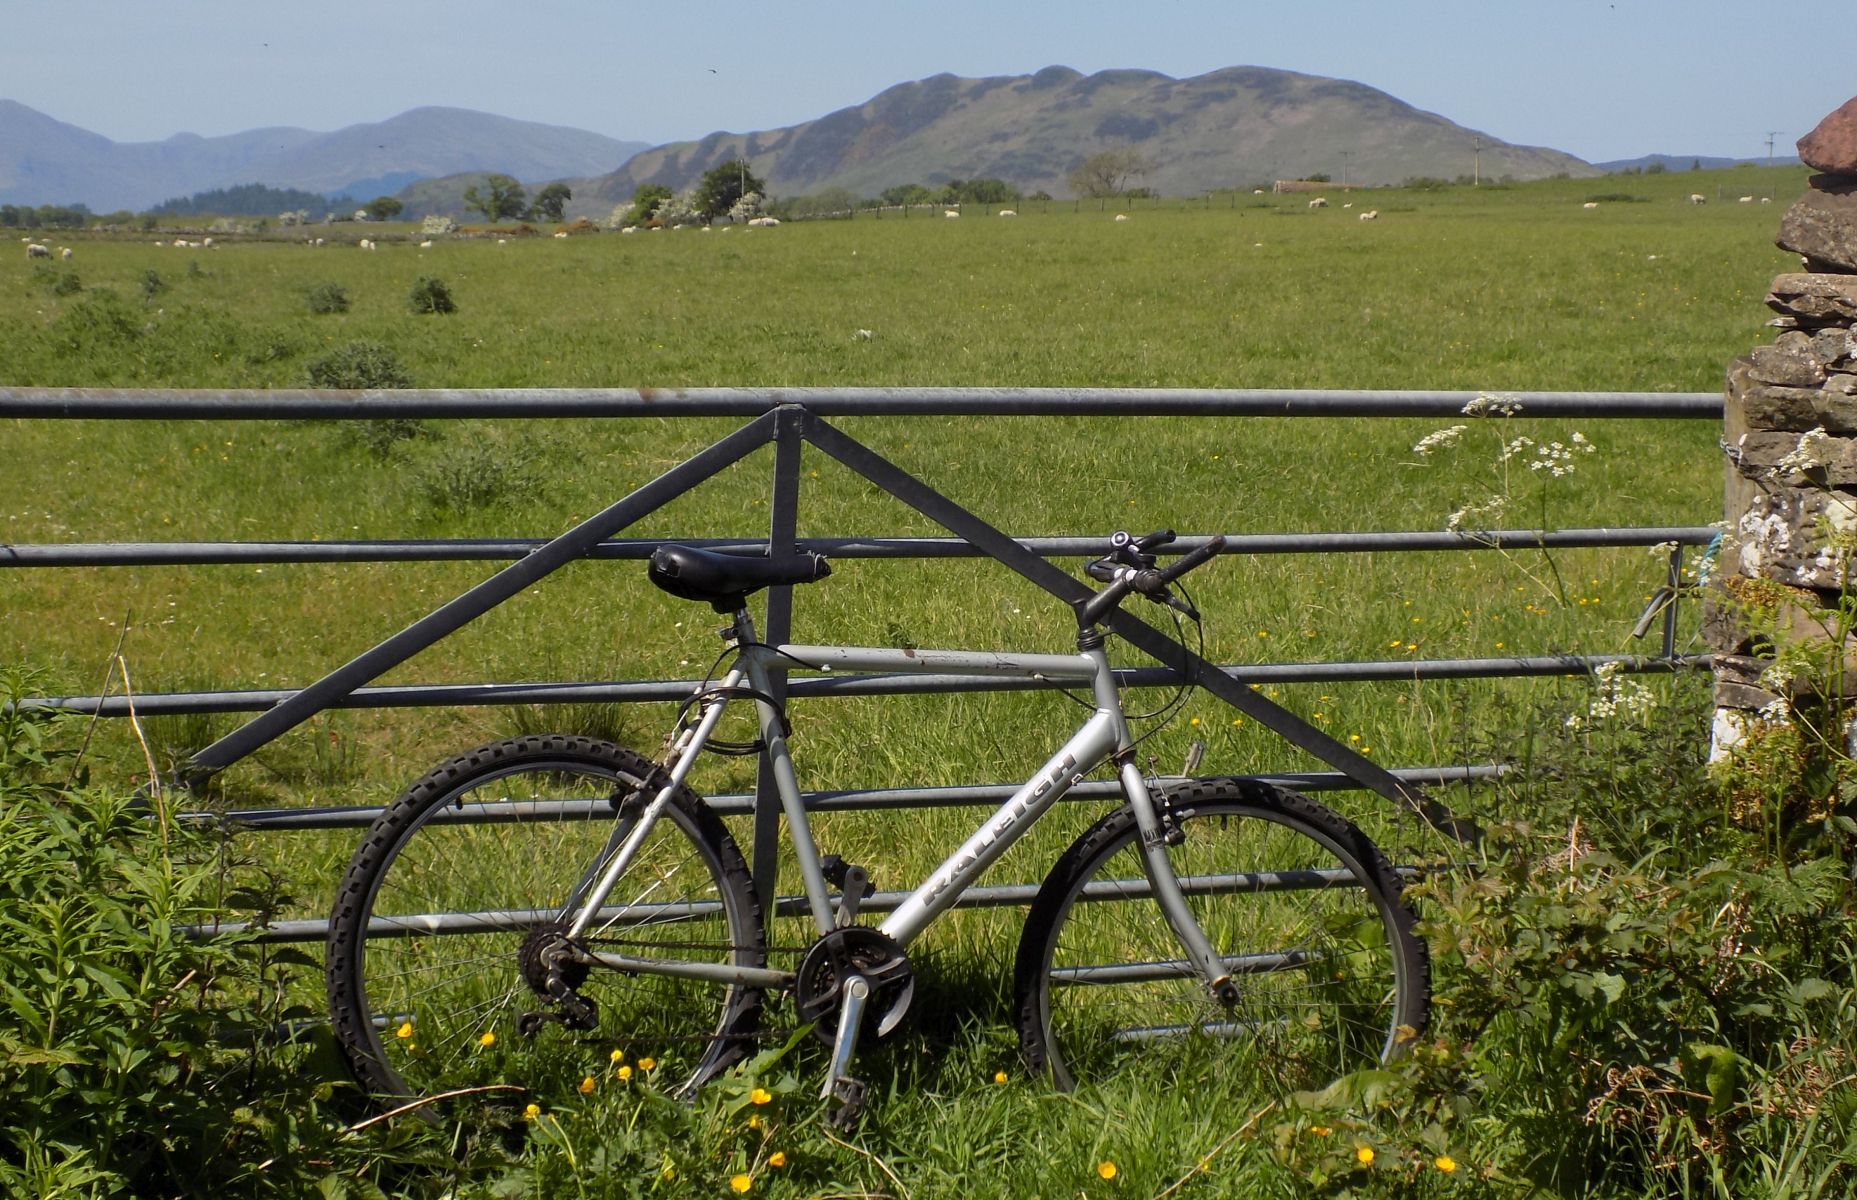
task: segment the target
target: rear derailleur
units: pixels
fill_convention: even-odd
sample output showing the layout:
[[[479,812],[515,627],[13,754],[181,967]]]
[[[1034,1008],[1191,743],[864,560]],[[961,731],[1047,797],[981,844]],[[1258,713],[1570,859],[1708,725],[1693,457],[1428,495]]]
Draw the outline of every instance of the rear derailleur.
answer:
[[[588,976],[588,967],[578,947],[566,937],[566,926],[557,921],[535,928],[527,935],[518,952],[521,975],[531,991],[548,999],[553,1008],[522,1013],[517,1020],[517,1030],[523,1037],[532,1037],[547,1023],[559,1023],[568,1030],[589,1031],[598,1027],[598,1012],[595,1000],[579,995],[578,989]]]

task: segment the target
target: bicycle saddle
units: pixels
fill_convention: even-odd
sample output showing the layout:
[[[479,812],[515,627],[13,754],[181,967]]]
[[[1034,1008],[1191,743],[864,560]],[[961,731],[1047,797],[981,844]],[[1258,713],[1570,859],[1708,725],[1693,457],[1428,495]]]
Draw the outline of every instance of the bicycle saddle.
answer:
[[[679,598],[709,602],[718,612],[731,613],[742,607],[748,595],[764,587],[791,585],[819,580],[830,574],[830,565],[823,555],[808,552],[774,557],[751,557],[722,553],[681,545],[663,545],[654,550],[649,561],[648,576],[654,585]]]

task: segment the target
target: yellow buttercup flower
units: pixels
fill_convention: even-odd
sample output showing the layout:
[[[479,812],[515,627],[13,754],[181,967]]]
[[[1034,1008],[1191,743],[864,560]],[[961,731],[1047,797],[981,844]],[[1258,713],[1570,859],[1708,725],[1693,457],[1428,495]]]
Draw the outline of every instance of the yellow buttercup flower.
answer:
[[[578,1086],[578,1091],[583,1095],[589,1094],[596,1089],[596,1081],[592,1075],[586,1075]]]
[[[769,1104],[773,1098],[772,1094],[763,1088],[757,1087],[751,1090],[750,1099],[753,1104],[759,1106]]]
[[[737,1193],[744,1194],[748,1192],[752,1186],[752,1177],[746,1174],[738,1174],[731,1177],[729,1182],[732,1189]]]
[[[622,1064],[615,1073],[618,1079],[625,1081],[630,1079],[633,1073],[633,1068]]]
[[[1008,1076],[1006,1072],[1002,1070],[995,1073],[993,1080],[996,1084],[1005,1084],[1008,1080]]]
[[[611,1063],[616,1066],[624,1063],[626,1057],[624,1051],[620,1049],[614,1049],[609,1056]]]
[[[413,1035],[413,1026],[409,1021],[400,1025],[396,1031],[396,1037],[400,1039],[410,1039]]]
[[[648,1072],[654,1069],[656,1065],[654,1058],[648,1057],[642,1057],[636,1062],[639,1070]]]
[[[775,1168],[782,1168],[787,1164],[787,1159],[783,1151],[775,1151],[769,1156],[767,1161],[769,1166]]]
[[[1434,1160],[1433,1165],[1439,1171],[1446,1174],[1455,1172],[1457,1165],[1453,1159],[1447,1155],[1439,1155]]]
[[[542,1109],[538,1104],[530,1103],[525,1107],[524,1114],[525,1120],[533,1121],[541,1115]]]
[[[1363,1165],[1369,1165],[1374,1161],[1375,1153],[1371,1147],[1363,1145],[1356,1148],[1355,1156],[1358,1162]]]
[[[746,1124],[748,1129],[753,1130],[758,1130],[762,1127],[762,1122],[759,1114],[751,1113],[748,1118]]]
[[[496,1035],[491,1031],[485,1031],[478,1040],[478,1044],[482,1047],[487,1048],[495,1044],[496,1039]]]
[[[1321,1125],[1316,1125],[1311,1127],[1310,1131],[1314,1136],[1321,1137],[1325,1137],[1329,1136],[1331,1131],[1328,1127]]]
[[[1106,1181],[1114,1179],[1118,1173],[1117,1165],[1112,1161],[1105,1160],[1097,1164],[1096,1172],[1100,1178]]]

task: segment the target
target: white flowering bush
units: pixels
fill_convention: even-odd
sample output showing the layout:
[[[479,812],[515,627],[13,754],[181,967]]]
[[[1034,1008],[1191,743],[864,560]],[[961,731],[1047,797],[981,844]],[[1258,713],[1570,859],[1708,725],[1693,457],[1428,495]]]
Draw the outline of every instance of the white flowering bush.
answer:
[[[1475,536],[1492,533],[1526,500],[1531,501],[1533,523],[1541,530],[1550,529],[1549,508],[1554,483],[1575,473],[1581,458],[1596,452],[1596,446],[1580,432],[1572,431],[1565,440],[1542,441],[1527,435],[1511,435],[1504,426],[1487,425],[1488,461],[1465,474],[1470,485],[1467,496],[1444,520],[1447,531]],[[1445,455],[1462,453],[1467,436],[1474,437],[1472,424],[1456,423],[1426,435],[1410,448],[1418,458],[1428,463]],[[1483,394],[1466,403],[1461,414],[1486,422],[1494,420],[1506,421],[1521,414],[1524,406],[1512,397]],[[1542,550],[1549,578],[1544,579],[1524,566],[1523,572],[1566,604],[1567,597],[1551,558]]]

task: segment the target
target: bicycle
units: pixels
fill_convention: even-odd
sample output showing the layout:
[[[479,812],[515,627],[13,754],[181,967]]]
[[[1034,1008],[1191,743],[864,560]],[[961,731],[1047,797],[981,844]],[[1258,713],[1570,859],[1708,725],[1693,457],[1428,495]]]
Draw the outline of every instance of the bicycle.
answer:
[[[540,734],[504,740],[449,759],[409,786],[369,829],[340,885],[327,939],[327,993],[334,1032],[353,1073],[380,1102],[432,1107],[430,1098],[490,1087],[511,1077],[587,1080],[628,1053],[650,1055],[667,1089],[684,1095],[747,1057],[771,994],[791,999],[794,1019],[831,1046],[822,1094],[834,1124],[857,1119],[865,1087],[850,1071],[857,1049],[897,1033],[915,992],[908,947],[1062,796],[1103,763],[1113,767],[1124,800],[1063,852],[1035,894],[1021,933],[1013,978],[1022,1055],[1033,1073],[1064,1090],[1123,1066],[1258,1069],[1316,1084],[1395,1055],[1427,1025],[1430,966],[1395,869],[1357,826],[1305,796],[1253,779],[1144,778],[1099,627],[1133,594],[1201,620],[1180,580],[1224,548],[1215,537],[1161,569],[1155,552],[1175,538],[1164,530],[1139,539],[1117,532],[1110,555],[1085,568],[1104,587],[1076,605],[1077,651],[1073,655],[764,644],[757,639],[746,601],[763,587],[812,583],[831,572],[819,554],[750,558],[667,544],[653,552],[647,574],[659,588],[729,615],[722,657],[680,709],[659,762],[604,740]],[[774,668],[1016,676],[1089,691],[1090,714],[1064,744],[878,924],[858,921],[871,889],[867,870],[822,854],[814,843],[769,670]],[[684,782],[703,749],[762,755],[775,783],[813,934],[791,969],[771,965],[764,918],[748,868],[722,820]],[[725,744],[712,735],[736,700],[753,703],[760,737],[753,745]]]

